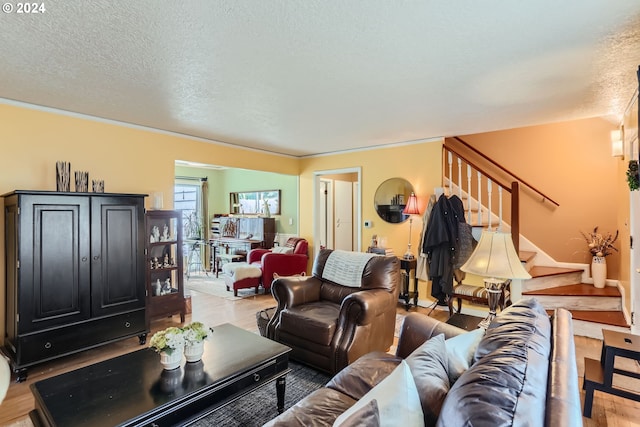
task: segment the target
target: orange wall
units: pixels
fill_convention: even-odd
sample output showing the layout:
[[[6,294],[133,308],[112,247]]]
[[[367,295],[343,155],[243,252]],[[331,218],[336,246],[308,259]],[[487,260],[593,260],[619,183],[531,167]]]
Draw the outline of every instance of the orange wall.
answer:
[[[620,228],[621,236],[616,245],[619,249],[628,239],[621,237],[629,234],[624,223],[619,224],[618,211],[621,207],[628,217],[628,207],[621,206],[626,182],[620,179],[619,167],[622,161],[611,156],[610,133],[616,126],[606,120],[597,118],[463,136],[461,138],[559,203],[559,208],[547,203],[541,203],[539,198],[526,190],[521,191],[520,232],[557,261],[577,263],[590,263],[590,256],[580,231],[589,232],[597,225],[600,232],[613,232]],[[620,253],[615,253],[607,258],[608,278],[618,278],[620,274]]]

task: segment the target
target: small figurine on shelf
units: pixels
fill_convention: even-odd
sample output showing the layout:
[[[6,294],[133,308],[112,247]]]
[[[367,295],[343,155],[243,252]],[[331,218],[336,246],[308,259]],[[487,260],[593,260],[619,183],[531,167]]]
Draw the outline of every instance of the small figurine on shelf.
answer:
[[[168,254],[165,254],[163,260],[163,267],[170,267],[169,261],[169,257]]]
[[[150,238],[150,243],[160,242],[160,232],[158,226],[154,226],[152,229],[152,232]]]
[[[157,257],[154,257],[153,260],[153,265],[152,269],[156,269],[159,268],[159,262]]]
[[[162,285],[159,278],[157,280],[153,287],[152,294],[153,296],[157,296],[162,294]]]
[[[165,281],[163,286],[162,287],[162,295],[170,294],[171,292],[171,282],[169,278],[168,277]]]
[[[161,240],[164,241],[170,241],[169,233],[169,229],[167,225],[165,224],[163,228],[163,232]]]

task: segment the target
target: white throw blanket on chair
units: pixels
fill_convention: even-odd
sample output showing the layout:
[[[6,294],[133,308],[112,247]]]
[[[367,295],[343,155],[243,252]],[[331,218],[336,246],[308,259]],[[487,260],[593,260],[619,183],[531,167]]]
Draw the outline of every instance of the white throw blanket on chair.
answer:
[[[354,252],[339,250],[334,250],[329,256],[325,264],[323,271],[322,278],[344,286],[355,287],[360,287],[364,270],[367,264],[371,258],[378,255],[370,253]]]

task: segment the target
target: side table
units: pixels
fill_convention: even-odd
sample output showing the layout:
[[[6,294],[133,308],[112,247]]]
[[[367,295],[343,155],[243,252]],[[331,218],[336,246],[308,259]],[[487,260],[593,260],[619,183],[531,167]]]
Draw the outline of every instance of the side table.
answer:
[[[613,386],[613,373],[633,378],[640,379],[640,373],[633,372],[615,368],[614,364],[616,356],[640,361],[640,336],[626,333],[603,329],[603,344],[600,361],[585,357],[585,369],[583,389],[585,390],[585,395],[583,415],[589,418],[591,417],[594,389],[610,394],[635,401],[640,401],[640,394]]]
[[[416,273],[417,263],[417,259],[409,259],[399,258],[401,265],[401,269],[404,270],[404,275],[403,288],[399,295],[400,299],[404,300],[405,304],[405,308],[408,312],[411,306],[411,298],[413,298],[413,305],[417,308],[418,300],[418,279]],[[410,292],[411,271],[413,271],[414,290]]]

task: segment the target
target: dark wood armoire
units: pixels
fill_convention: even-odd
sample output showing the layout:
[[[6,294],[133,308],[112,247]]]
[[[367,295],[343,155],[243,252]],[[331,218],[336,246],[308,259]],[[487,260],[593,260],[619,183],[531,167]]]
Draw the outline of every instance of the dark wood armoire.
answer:
[[[20,381],[26,379],[27,368],[35,364],[129,337],[138,336],[141,344],[145,342],[148,329],[145,313],[144,216],[144,194],[72,193],[37,191],[15,191],[4,196],[5,221],[6,301],[5,313],[6,329],[3,349]]]

